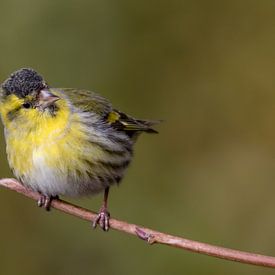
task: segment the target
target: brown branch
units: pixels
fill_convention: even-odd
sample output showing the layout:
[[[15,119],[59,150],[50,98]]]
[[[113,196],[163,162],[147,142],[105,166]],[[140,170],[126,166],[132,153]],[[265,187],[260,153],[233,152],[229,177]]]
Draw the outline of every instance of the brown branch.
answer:
[[[261,266],[270,267],[275,267],[275,257],[273,257],[245,252],[240,251],[216,246],[182,238],[163,233],[143,227],[114,219],[110,219],[110,227],[117,230],[137,236],[151,244],[164,244],[175,247],[219,258],[234,261]],[[95,219],[97,214],[88,210],[64,201],[57,199],[53,200],[51,206],[66,213],[82,219],[84,220],[91,221]],[[27,189],[14,179],[0,179],[0,185],[15,191],[33,199],[38,200],[40,194]]]

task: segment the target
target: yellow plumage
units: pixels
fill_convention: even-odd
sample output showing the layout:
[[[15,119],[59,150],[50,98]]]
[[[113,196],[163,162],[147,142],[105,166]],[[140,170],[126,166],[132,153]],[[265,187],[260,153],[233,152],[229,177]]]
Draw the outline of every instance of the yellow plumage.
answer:
[[[132,147],[137,136],[141,131],[156,132],[151,128],[152,122],[134,119],[112,108],[108,100],[95,93],[83,90],[49,88],[41,77],[33,69],[22,69],[12,74],[2,85],[0,91],[0,113],[4,125],[8,158],[9,164],[17,178],[26,186],[41,193],[42,197],[39,204],[48,208],[51,198],[60,195],[78,196],[92,194],[104,190],[108,193],[109,186],[120,181],[132,157]],[[106,207],[102,211],[98,221],[105,230],[107,222]]]

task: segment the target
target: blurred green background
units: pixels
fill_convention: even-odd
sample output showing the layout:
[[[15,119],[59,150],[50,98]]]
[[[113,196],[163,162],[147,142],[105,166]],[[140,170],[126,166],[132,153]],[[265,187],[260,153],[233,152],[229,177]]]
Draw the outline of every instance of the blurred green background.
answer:
[[[87,88],[99,92],[111,100],[119,109],[141,118],[162,119],[166,121],[159,126],[160,135],[143,135],[137,144],[135,158],[121,186],[112,188],[110,199],[110,209],[113,217],[193,239],[233,248],[275,256],[275,76],[275,1],[215,1],[192,0],[148,1],[73,1],[1,0],[0,5],[0,79],[1,83],[13,71],[21,67],[33,67],[43,75],[51,86]],[[272,270],[230,262],[162,246],[150,246],[136,238],[114,231],[107,233],[92,229],[89,224],[53,210],[50,214],[38,209],[34,202],[11,191],[0,189],[0,215],[1,219],[0,238],[0,274],[16,274],[229,274],[274,274]],[[0,152],[0,177],[12,176],[6,161],[3,132],[1,127]],[[95,210],[99,208],[103,196],[81,199],[73,202]]]

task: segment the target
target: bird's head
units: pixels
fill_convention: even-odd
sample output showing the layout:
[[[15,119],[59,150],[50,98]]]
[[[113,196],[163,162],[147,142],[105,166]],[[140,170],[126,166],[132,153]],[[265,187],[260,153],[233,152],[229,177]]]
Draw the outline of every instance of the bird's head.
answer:
[[[54,108],[55,104],[59,97],[51,92],[48,86],[41,75],[38,74],[35,70],[28,68],[23,68],[11,74],[10,77],[3,82],[0,88],[0,112],[5,125],[5,119],[10,121],[18,117],[34,117],[46,111],[48,111]]]

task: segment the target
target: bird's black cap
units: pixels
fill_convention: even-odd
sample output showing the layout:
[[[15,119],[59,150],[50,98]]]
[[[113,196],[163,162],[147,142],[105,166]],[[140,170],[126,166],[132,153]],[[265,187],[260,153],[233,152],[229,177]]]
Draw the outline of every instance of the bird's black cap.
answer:
[[[44,81],[42,76],[41,76],[34,70],[30,68],[23,68],[18,70],[11,74],[9,78],[3,82],[2,87],[6,94],[4,95],[15,94],[19,97],[24,97],[30,93],[34,91],[39,91],[45,87],[46,87],[46,85]]]

